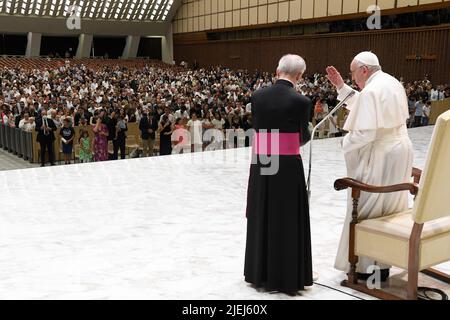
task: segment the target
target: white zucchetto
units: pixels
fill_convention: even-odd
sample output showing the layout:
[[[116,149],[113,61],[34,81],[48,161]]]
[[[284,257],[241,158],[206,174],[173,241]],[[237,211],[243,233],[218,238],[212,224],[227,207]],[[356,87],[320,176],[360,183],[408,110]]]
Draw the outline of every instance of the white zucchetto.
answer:
[[[379,60],[377,56],[373,53],[368,51],[366,51],[358,54],[354,59],[355,60],[360,62],[366,65],[371,66],[380,66]]]

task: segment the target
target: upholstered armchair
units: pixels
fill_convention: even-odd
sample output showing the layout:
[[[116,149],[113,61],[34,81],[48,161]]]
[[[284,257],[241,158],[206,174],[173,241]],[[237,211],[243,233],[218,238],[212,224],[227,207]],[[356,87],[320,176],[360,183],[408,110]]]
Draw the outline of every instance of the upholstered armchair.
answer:
[[[378,289],[369,289],[366,284],[357,279],[356,268],[359,256],[368,257],[385,264],[407,270],[408,274],[406,293],[406,299],[417,299],[418,273],[431,267],[450,260],[450,205],[448,201],[450,197],[450,110],[439,117],[435,128],[423,173],[418,169],[413,169],[414,182],[391,186],[371,186],[349,178],[337,180],[334,185],[336,190],[344,190],[350,188],[353,201],[352,219],[350,226],[349,260],[351,267],[347,280],[343,281],[342,285],[382,299],[402,299],[402,298]],[[358,203],[361,192],[380,193],[388,193],[408,190],[415,197],[414,206],[409,210],[378,218],[361,221],[358,220]],[[441,279],[446,277],[448,282],[448,276],[441,274]]]

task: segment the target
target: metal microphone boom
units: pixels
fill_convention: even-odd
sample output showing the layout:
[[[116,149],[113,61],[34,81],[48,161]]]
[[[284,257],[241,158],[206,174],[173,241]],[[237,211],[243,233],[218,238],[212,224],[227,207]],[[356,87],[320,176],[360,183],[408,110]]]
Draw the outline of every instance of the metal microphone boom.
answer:
[[[321,121],[316,125],[312,131],[311,136],[310,146],[309,167],[307,185],[308,199],[310,199],[311,195],[311,190],[310,185],[311,181],[312,159],[312,147],[315,134],[316,130],[319,128],[330,118],[341,108],[342,108],[347,101],[349,99],[354,95],[355,95],[356,91],[352,90],[328,115]]]

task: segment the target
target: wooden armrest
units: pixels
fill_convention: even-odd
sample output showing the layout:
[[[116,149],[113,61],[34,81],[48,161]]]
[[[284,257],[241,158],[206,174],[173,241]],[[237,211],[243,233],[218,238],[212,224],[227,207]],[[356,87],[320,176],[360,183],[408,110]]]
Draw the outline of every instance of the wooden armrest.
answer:
[[[338,191],[344,190],[350,188],[366,192],[373,193],[389,193],[401,191],[409,191],[413,195],[417,195],[419,189],[417,183],[407,183],[389,186],[374,186],[366,184],[351,178],[340,179],[335,181],[334,188]]]
[[[417,168],[413,168],[412,171],[412,177],[414,177],[414,183],[418,184],[420,181],[422,173],[422,170],[421,170]]]

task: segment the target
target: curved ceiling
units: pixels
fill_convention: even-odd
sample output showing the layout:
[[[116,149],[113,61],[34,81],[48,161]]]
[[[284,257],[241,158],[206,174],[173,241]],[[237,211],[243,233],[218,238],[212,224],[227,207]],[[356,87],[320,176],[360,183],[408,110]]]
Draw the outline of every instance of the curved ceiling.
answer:
[[[175,1],[173,0],[0,0],[0,14],[17,16],[38,17],[61,17],[78,16],[84,19],[101,20],[126,21],[165,21],[169,17],[169,13]]]

